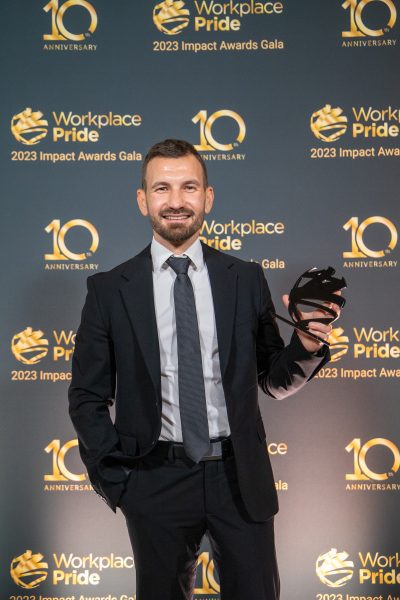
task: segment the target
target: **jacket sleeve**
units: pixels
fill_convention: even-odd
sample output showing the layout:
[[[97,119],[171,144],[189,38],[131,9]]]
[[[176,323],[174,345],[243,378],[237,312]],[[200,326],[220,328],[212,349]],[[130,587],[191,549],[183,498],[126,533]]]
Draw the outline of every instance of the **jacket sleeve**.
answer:
[[[320,368],[330,360],[330,355],[328,347],[324,346],[316,353],[311,353],[305,349],[295,330],[289,344],[285,347],[276,322],[275,311],[268,285],[261,267],[257,263],[259,280],[260,298],[260,307],[259,324],[256,343],[258,382],[264,392],[276,399],[282,399],[296,392],[318,372]]]
[[[119,439],[110,416],[109,407],[113,402],[116,382],[116,373],[113,346],[106,323],[102,315],[96,293],[95,276],[90,276],[87,281],[87,296],[82,312],[81,322],[76,335],[74,355],[72,361],[72,378],[68,393],[69,401],[69,413],[78,436],[80,454],[88,472],[89,478],[95,491],[101,496],[114,511],[125,486],[124,482],[127,477],[126,471],[118,462],[118,457],[122,454],[119,445]]]

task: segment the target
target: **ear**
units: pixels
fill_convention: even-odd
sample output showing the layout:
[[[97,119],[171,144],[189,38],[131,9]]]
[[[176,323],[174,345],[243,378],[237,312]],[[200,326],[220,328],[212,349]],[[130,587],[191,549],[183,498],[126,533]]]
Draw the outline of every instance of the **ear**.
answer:
[[[140,211],[143,216],[148,216],[148,210],[145,191],[141,188],[140,187],[137,191],[137,198],[138,206]]]
[[[205,213],[208,214],[211,210],[213,205],[214,197],[214,192],[213,187],[209,186],[206,189],[205,209]]]

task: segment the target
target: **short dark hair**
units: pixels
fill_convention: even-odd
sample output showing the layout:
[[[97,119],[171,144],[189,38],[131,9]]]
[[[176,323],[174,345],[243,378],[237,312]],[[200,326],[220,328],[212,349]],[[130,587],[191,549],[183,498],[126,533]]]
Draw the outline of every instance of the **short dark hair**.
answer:
[[[202,168],[204,183],[204,187],[208,187],[208,178],[207,169],[204,161],[193,145],[183,140],[173,139],[167,139],[153,145],[145,156],[142,166],[141,183],[143,189],[146,189],[146,175],[148,163],[153,159],[157,157],[174,158],[178,158],[190,155],[193,155],[199,162]]]

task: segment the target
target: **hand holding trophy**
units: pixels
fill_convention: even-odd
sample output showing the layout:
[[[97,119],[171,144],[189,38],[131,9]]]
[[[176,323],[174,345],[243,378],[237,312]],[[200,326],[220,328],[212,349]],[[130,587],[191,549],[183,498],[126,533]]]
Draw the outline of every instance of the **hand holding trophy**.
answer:
[[[318,335],[309,330],[311,324],[322,324],[322,329],[324,329],[338,318],[340,311],[344,306],[346,301],[341,295],[341,291],[347,287],[345,279],[334,277],[335,269],[331,267],[324,269],[319,269],[314,267],[302,274],[295,283],[289,295],[287,305],[291,321],[277,314],[274,315],[279,319],[290,325],[303,334],[322,344],[329,346],[329,342]],[[305,313],[300,310],[301,306],[311,307],[316,311],[312,313]]]

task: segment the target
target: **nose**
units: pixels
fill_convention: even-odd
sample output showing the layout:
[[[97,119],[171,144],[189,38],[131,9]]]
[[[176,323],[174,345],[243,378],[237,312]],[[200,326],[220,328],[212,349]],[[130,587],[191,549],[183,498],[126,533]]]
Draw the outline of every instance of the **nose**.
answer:
[[[168,200],[168,204],[171,208],[176,209],[183,208],[184,203],[183,201],[183,197],[180,189],[171,189]]]

